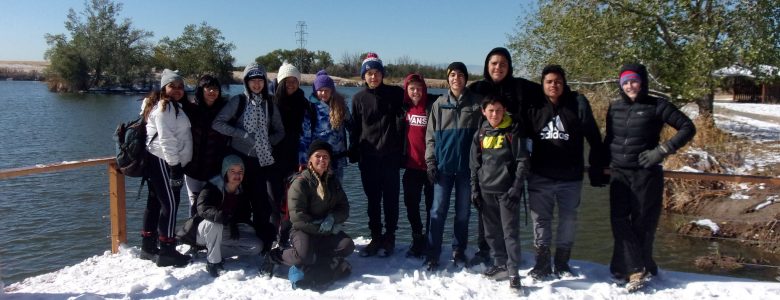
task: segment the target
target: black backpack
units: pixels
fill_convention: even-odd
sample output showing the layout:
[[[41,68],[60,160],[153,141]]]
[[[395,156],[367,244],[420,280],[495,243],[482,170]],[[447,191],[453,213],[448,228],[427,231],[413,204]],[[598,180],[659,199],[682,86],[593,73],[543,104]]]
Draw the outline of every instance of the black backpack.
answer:
[[[114,139],[116,142],[116,160],[119,171],[126,176],[133,177],[142,177],[145,175],[144,168],[146,149],[146,123],[142,116],[127,123],[123,123],[119,124],[115,132]],[[156,132],[152,139],[156,138],[157,134]]]

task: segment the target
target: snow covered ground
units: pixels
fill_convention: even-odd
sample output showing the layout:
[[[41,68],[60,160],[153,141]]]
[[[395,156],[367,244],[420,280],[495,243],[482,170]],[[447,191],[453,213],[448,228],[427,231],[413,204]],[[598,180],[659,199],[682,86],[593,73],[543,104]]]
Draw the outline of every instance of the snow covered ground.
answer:
[[[205,272],[205,258],[201,256],[185,268],[157,267],[150,262],[137,258],[139,251],[137,247],[123,247],[119,254],[113,255],[108,252],[55,272],[33,277],[6,287],[2,299],[139,299],[143,298],[170,299],[194,298],[199,299],[434,299],[518,299],[518,294],[509,289],[507,281],[496,282],[482,277],[479,273],[484,269],[482,265],[466,270],[443,271],[435,274],[420,270],[422,261],[414,258],[405,258],[399,245],[399,253],[389,258],[362,258],[355,255],[347,259],[353,264],[353,272],[350,277],[335,283],[330,290],[323,293],[306,290],[293,290],[286,279],[278,277],[267,279],[258,275],[253,259],[243,258],[226,261],[227,272],[215,279]],[[659,276],[654,278],[644,290],[634,294],[628,294],[623,287],[611,281],[608,266],[582,261],[572,261],[573,268],[580,274],[576,277],[534,283],[528,276],[523,279],[527,299],[751,299],[776,299],[780,292],[780,283],[764,282],[735,278],[676,272],[661,270]],[[524,275],[530,270],[533,258],[529,253],[524,253],[525,260],[519,274]],[[278,268],[276,275],[286,275],[286,268]],[[356,243],[363,245],[368,241],[357,237]],[[441,257],[450,257],[446,250]]]
[[[205,257],[196,258],[193,263],[183,268],[161,268],[138,258],[139,248],[123,246],[119,254],[113,255],[108,252],[54,272],[29,278],[0,290],[0,299],[179,299],[186,298],[209,299],[484,299],[517,298],[517,294],[510,290],[506,281],[494,282],[481,276],[484,267],[480,265],[467,270],[431,273],[420,270],[422,260],[403,257],[405,245],[399,245],[397,254],[389,258],[362,258],[355,255],[347,259],[353,264],[353,272],[351,276],[334,284],[329,291],[322,293],[304,290],[293,290],[285,277],[286,268],[278,268],[276,277],[269,279],[258,276],[257,259],[233,259],[226,262],[226,273],[215,279],[205,272]],[[747,279],[676,272],[663,270],[640,293],[628,294],[623,287],[611,281],[608,266],[582,261],[573,261],[572,265],[579,275],[574,278],[559,279],[536,283],[526,277],[523,282],[528,299],[774,299],[780,295],[780,283],[755,281]],[[716,115],[716,124],[721,128],[735,134],[742,134],[757,141],[780,142],[780,124],[725,115]],[[732,110],[775,117],[780,116],[780,105],[716,103]],[[759,164],[780,160],[779,149],[751,159]],[[531,268],[533,261],[531,253],[523,253],[524,260],[520,273],[523,277]],[[355,241],[357,245],[365,245],[368,241],[359,236]],[[442,257],[450,257],[446,250]]]

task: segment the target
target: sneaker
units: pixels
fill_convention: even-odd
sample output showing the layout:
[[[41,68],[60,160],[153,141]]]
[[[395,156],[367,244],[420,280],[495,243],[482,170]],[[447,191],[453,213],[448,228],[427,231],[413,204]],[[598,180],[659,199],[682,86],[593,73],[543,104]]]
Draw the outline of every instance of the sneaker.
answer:
[[[495,280],[499,280],[506,279],[509,275],[509,274],[505,266],[497,266],[495,265],[488,268],[486,268],[488,269],[481,274],[484,276]]]
[[[464,252],[458,250],[454,250],[456,251],[453,251],[453,255],[451,260],[454,265],[459,266],[468,266],[468,260]]]
[[[208,263],[207,261],[206,270],[210,276],[214,277],[218,277],[220,274],[220,270],[224,270],[223,262],[215,263]]]
[[[363,257],[367,257],[376,255],[381,245],[383,245],[382,240],[382,236],[380,235],[378,236],[372,236],[372,240],[359,252],[359,256]]]
[[[643,288],[645,283],[644,278],[644,273],[642,272],[638,272],[631,274],[628,279],[628,282],[625,287],[628,292],[631,293],[635,292]]]
[[[522,292],[522,286],[520,277],[516,275],[512,275],[514,276],[510,276],[509,282],[510,286],[511,289],[516,290],[520,292]]]
[[[425,262],[424,260],[423,266],[424,266],[426,271],[430,271],[432,272],[437,270],[439,266],[439,264],[438,260],[430,258],[426,258]]]

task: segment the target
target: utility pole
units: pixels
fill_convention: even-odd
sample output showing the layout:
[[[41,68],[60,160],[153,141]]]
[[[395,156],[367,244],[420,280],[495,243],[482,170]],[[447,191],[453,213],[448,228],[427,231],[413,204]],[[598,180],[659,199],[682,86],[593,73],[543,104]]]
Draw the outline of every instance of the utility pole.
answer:
[[[296,64],[298,68],[299,68],[303,71],[308,72],[308,66],[303,66],[305,49],[306,47],[306,34],[307,36],[306,28],[307,26],[305,21],[298,21],[296,27],[297,28],[296,35],[296,40],[298,44],[297,56],[297,60]]]

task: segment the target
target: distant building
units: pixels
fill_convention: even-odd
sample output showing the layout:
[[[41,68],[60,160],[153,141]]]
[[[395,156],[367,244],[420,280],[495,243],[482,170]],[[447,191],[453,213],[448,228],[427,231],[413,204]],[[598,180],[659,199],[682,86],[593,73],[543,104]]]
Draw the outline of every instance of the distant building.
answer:
[[[780,68],[766,65],[759,65],[755,72],[749,68],[739,65],[735,65],[714,71],[713,76],[723,78],[724,87],[725,85],[733,95],[733,101],[738,102],[773,103],[780,103]]]

